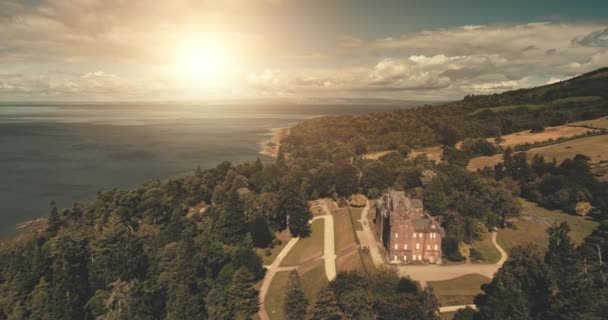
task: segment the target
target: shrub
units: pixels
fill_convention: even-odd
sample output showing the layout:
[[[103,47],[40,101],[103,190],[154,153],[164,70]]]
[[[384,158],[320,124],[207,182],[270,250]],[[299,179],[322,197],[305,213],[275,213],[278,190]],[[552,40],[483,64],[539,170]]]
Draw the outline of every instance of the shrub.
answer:
[[[355,194],[351,196],[349,200],[349,205],[353,207],[365,207],[365,206],[367,202],[367,198],[365,195],[361,194]]]

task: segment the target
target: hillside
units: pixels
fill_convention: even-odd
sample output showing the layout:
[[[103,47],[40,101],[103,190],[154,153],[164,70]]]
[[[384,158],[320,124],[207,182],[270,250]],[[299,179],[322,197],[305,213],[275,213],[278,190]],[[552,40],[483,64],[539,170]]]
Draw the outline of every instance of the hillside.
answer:
[[[498,94],[476,96],[470,95],[459,101],[441,105],[425,106],[412,109],[353,116],[348,115],[307,120],[293,128],[291,134],[282,144],[282,151],[297,157],[319,160],[331,160],[343,156],[359,155],[370,152],[427,147],[440,144],[453,145],[462,138],[491,137],[508,134],[537,127],[556,126],[576,121],[591,120],[608,114],[608,68],[604,68],[564,81],[540,87],[510,91]]]

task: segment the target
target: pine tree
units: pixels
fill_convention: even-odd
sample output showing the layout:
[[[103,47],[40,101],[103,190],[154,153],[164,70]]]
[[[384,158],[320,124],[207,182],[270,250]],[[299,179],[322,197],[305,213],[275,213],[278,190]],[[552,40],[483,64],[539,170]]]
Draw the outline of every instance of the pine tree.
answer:
[[[311,215],[307,205],[307,201],[302,193],[299,185],[294,177],[288,177],[284,182],[281,188],[280,193],[279,207],[280,215],[285,217],[289,217],[288,224],[291,234],[295,237],[305,237],[310,235],[310,227],[308,222],[311,218]]]
[[[253,276],[245,267],[240,267],[233,276],[229,289],[229,293],[236,319],[250,319],[259,309],[259,291],[254,288],[255,280]]]
[[[292,271],[289,276],[289,279],[287,287],[286,295],[283,307],[288,320],[304,320],[306,316],[308,305],[309,304],[307,299],[302,288],[299,276],[296,271]]]
[[[319,293],[315,302],[315,304],[309,316],[309,319],[314,320],[339,320],[343,319],[343,315],[338,306],[336,296],[335,298],[334,292],[327,288],[323,288]]]

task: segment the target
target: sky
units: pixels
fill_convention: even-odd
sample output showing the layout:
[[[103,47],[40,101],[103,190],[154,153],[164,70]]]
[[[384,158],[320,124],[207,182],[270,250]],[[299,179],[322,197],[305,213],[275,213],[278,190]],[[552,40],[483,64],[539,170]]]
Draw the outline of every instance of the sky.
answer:
[[[259,99],[306,101],[329,98],[370,98],[439,101],[460,99],[467,94],[485,94],[552,83],[608,65],[608,1],[514,0],[508,1],[444,0],[171,0],[0,0],[0,102],[21,101],[225,101]]]

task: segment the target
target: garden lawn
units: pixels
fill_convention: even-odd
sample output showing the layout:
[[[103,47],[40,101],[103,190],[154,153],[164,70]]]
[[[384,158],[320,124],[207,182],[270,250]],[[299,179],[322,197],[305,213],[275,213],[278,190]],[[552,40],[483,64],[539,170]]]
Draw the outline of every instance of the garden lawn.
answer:
[[[281,266],[295,266],[312,259],[323,256],[324,234],[324,219],[316,219],[311,225],[311,234],[309,237],[300,239],[291,250],[284,259],[281,264]]]
[[[440,303],[443,306],[459,305],[472,304],[475,296],[482,292],[480,286],[485,283],[489,283],[491,279],[478,274],[469,274],[449,280],[430,282],[428,282],[428,286],[432,287],[434,292]]]

